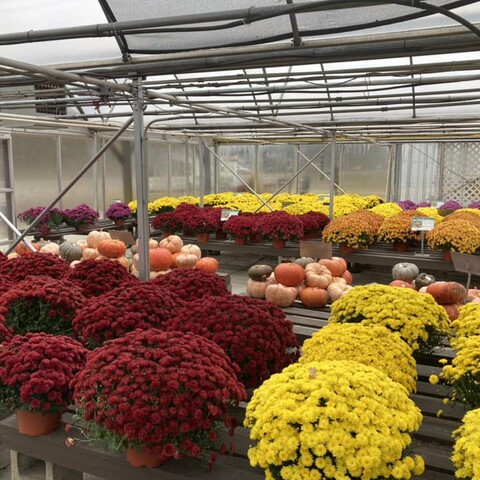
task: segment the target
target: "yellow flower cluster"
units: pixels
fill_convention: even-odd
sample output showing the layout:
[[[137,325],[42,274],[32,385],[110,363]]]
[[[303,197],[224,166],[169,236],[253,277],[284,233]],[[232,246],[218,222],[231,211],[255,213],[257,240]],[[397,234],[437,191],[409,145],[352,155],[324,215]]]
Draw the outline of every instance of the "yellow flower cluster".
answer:
[[[472,212],[473,209],[460,209],[448,215],[443,218],[443,223],[448,222],[454,220],[464,220],[474,225],[475,227],[480,228],[480,215]]]
[[[356,286],[348,293],[332,304],[329,322],[334,323],[356,323],[382,325],[394,332],[398,332],[403,340],[415,351],[427,352],[439,344],[450,332],[449,320],[443,307],[437,304],[431,295],[421,294],[412,289],[406,289],[377,284],[361,286]]]
[[[458,318],[450,324],[455,332],[456,336],[451,341],[452,347],[458,349],[456,342],[460,341],[461,338],[466,338],[476,336],[480,339],[480,303],[469,303],[460,308],[460,313]]]
[[[316,332],[312,337],[304,342],[300,362],[339,360],[352,360],[378,369],[384,372],[393,380],[401,384],[411,393],[415,391],[417,378],[416,363],[413,357],[411,348],[395,333],[382,326],[376,325],[348,324],[332,323]]]
[[[199,205],[199,199],[198,197],[190,196],[181,196],[176,199],[178,200],[179,204],[184,203],[196,205]]]
[[[350,214],[357,211],[365,209],[367,204],[371,203],[371,199],[366,200],[365,197],[355,194],[345,194],[345,195],[334,196],[334,218],[342,217],[342,216]],[[326,199],[322,202],[326,205],[330,204],[330,199]]]
[[[416,213],[420,213],[428,217],[436,219],[435,220],[435,224],[437,224],[442,221],[444,217],[443,217],[438,213],[438,209],[434,207],[420,207],[416,209]]]
[[[479,447],[480,443],[480,408],[467,412],[463,419],[462,426],[453,432],[453,437],[455,441],[453,451],[452,460],[456,468],[455,477],[476,480],[480,480],[480,451]]]
[[[385,219],[378,231],[377,239],[389,243],[402,242],[406,242],[414,240],[420,240],[420,233],[411,231],[412,217],[425,216],[414,211],[403,211],[400,213]]]
[[[445,220],[435,225],[434,229],[427,233],[427,242],[430,249],[446,249],[464,253],[473,253],[480,248],[480,228],[477,228],[472,222],[455,218],[447,221]]]
[[[169,211],[173,211],[180,203],[178,199],[174,197],[162,197],[160,198],[148,203],[148,210],[150,215],[155,215],[162,212]]]
[[[293,364],[271,377],[255,390],[246,410],[245,427],[250,428],[250,438],[256,443],[247,451],[251,465],[266,469],[266,479],[301,480],[340,479],[359,478],[366,480],[381,478],[411,479],[412,474],[419,475],[425,470],[422,457],[410,457],[405,453],[411,443],[411,434],[419,429],[422,419],[421,412],[409,397],[406,389],[378,370],[353,361],[326,361]]]
[[[232,192],[225,192],[223,193],[213,194],[209,194],[204,196],[204,206],[224,206],[231,205],[235,200],[235,194]]]
[[[325,228],[323,232],[323,238],[324,242],[336,243],[341,244],[346,244],[352,247],[362,247],[371,244],[375,239],[378,228],[377,224],[372,220],[374,215],[372,212],[361,211],[333,219]]]
[[[388,218],[398,214],[402,212],[403,211],[401,207],[397,204],[395,203],[383,203],[371,208],[371,211],[385,218]]]
[[[132,214],[135,214],[137,211],[137,202],[136,200],[128,202],[128,205],[132,212]]]

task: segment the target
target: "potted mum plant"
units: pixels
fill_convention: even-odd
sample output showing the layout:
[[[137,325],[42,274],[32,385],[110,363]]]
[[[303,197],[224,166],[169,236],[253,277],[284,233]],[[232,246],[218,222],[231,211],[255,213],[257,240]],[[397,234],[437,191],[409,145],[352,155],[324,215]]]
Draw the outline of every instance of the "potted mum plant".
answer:
[[[69,226],[73,227],[80,232],[85,231],[94,226],[100,214],[86,204],[81,204],[71,209],[64,210],[64,215],[65,223]]]
[[[127,460],[133,465],[155,467],[173,458],[189,457],[207,462],[211,466],[215,460],[214,442],[218,437],[218,431],[222,424],[232,431],[236,422],[229,414],[228,409],[246,398],[246,390],[236,377],[236,367],[219,346],[203,337],[196,335],[150,329],[131,332],[123,337],[109,341],[89,354],[85,368],[73,379],[74,401],[79,417],[86,423],[82,429],[88,439],[105,441],[112,449],[126,449]]]
[[[226,220],[222,227],[225,232],[230,235],[234,238],[235,244],[239,245],[243,245],[247,243],[247,238],[255,232],[256,224],[256,217],[252,215],[244,215],[240,214],[231,216]]]
[[[421,237],[419,232],[412,231],[412,217],[425,217],[424,214],[411,210],[406,210],[391,217],[385,219],[377,233],[377,239],[393,245],[393,250],[400,252],[404,252],[407,251],[411,242],[420,241]]]
[[[261,236],[272,241],[274,248],[284,248],[287,241],[293,241],[302,237],[304,229],[302,221],[294,215],[279,211],[262,215],[258,220],[257,225],[257,229]]]
[[[57,208],[51,208],[42,218],[36,228],[38,232],[41,236],[46,236],[50,234],[52,230],[57,228],[64,222],[64,216],[62,211]],[[30,225],[45,209],[45,207],[33,207],[27,209],[19,214],[17,218],[25,224]]]
[[[404,387],[376,368],[353,361],[331,361],[298,363],[289,366],[280,373],[271,377],[255,390],[246,410],[245,427],[250,428],[250,437],[254,444],[247,450],[251,465],[263,468],[268,479],[277,480],[300,478],[331,479],[335,478],[372,480],[396,478],[410,478],[412,474],[421,475],[425,469],[422,457],[408,455],[412,434],[419,429],[423,416]]]
[[[70,387],[70,383],[74,377],[84,366],[88,350],[78,342],[68,337],[51,335],[44,333],[30,333],[24,336],[15,336],[0,353],[0,402],[11,411],[16,411],[18,428],[21,433],[33,436],[43,435],[55,430],[60,426],[62,413],[70,404],[72,399],[72,391]]]
[[[108,208],[105,214],[106,217],[111,220],[117,225],[120,226],[124,225],[125,221],[132,216],[132,211],[127,203],[121,202],[113,202]]]

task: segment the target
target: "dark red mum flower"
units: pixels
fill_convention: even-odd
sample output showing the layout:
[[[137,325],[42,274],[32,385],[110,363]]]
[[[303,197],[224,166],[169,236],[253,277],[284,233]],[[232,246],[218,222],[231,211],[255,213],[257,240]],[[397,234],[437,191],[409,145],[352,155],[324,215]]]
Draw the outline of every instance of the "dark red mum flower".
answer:
[[[11,259],[5,262],[0,262],[0,275],[7,275],[12,281],[19,281],[31,275],[47,275],[53,278],[61,279],[70,269],[69,263],[65,260],[53,254],[41,253],[26,255],[16,258]]]

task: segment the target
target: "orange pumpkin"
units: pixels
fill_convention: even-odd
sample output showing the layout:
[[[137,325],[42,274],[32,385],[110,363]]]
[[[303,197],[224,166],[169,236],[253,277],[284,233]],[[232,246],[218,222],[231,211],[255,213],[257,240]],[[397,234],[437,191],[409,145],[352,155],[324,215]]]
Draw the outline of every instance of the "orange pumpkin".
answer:
[[[307,287],[300,293],[300,299],[305,306],[312,308],[321,308],[326,306],[329,299],[327,291],[324,289],[316,287]]]
[[[150,249],[149,254],[150,260],[150,271],[159,271],[166,270],[170,268],[173,260],[171,252],[165,248],[158,248],[154,249]]]
[[[94,230],[90,232],[89,232],[86,238],[87,247],[96,249],[101,241],[111,239],[111,237],[109,233],[105,231],[102,231]]]
[[[23,255],[35,253],[27,246],[25,242],[22,241],[14,247],[14,252],[21,256]],[[40,247],[35,243],[31,243],[32,247],[36,250],[34,251],[39,251]]]
[[[346,281],[348,285],[352,285],[353,281],[353,277],[350,271],[346,270],[342,275],[342,279],[343,277]]]
[[[296,263],[292,262],[288,262],[277,265],[274,270],[274,274],[277,281],[283,285],[293,287],[300,284],[305,278],[305,271],[301,266]]]
[[[346,262],[342,259],[338,259],[336,256],[331,259],[322,259],[318,261],[319,264],[327,267],[330,271],[334,277],[341,277],[346,270]]]
[[[219,265],[218,261],[214,258],[210,257],[203,257],[197,261],[196,266],[195,268],[199,269],[204,270],[211,273],[215,273],[218,271]]]
[[[410,283],[406,282],[402,280],[395,280],[391,282],[390,282],[389,286],[397,287],[414,289],[413,285]]]
[[[460,303],[456,303],[454,304],[442,305],[445,310],[450,320],[452,321],[456,320],[459,316],[460,312],[460,308],[464,305]]]
[[[434,282],[427,287],[427,293],[431,294],[434,298],[438,304],[443,305],[453,304],[457,303],[461,303],[465,299],[467,292],[464,286],[456,282]]]
[[[191,253],[185,253],[181,252],[175,259],[177,267],[181,269],[191,269],[195,268],[198,258],[195,254]]]
[[[265,293],[265,299],[270,302],[278,306],[283,307],[287,307],[291,306],[294,302],[297,296],[297,291],[295,287],[287,286],[279,283],[267,286]]]
[[[329,269],[325,266],[318,263],[311,263],[305,267],[305,283],[307,287],[316,287],[325,289],[332,283],[333,279],[332,275]]]
[[[98,252],[102,255],[108,258],[117,258],[125,255],[126,247],[125,243],[120,240],[114,239],[110,239],[108,240],[103,240],[98,243],[97,248]]]
[[[183,241],[180,236],[174,235],[169,235],[169,236],[163,239],[159,242],[159,247],[168,249],[171,253],[175,253],[180,251],[183,246]]]

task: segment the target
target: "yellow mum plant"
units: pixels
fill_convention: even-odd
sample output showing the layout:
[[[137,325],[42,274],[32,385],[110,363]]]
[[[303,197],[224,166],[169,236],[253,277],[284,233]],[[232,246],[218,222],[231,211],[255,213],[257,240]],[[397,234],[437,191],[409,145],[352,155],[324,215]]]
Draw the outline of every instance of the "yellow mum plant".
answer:
[[[453,451],[452,459],[453,463],[456,468],[455,476],[460,479],[463,478],[471,480],[480,480],[480,451],[479,447],[480,443],[480,408],[467,412],[463,419],[461,426],[453,432],[453,437],[455,441]]]
[[[436,219],[435,220],[435,224],[437,224],[442,221],[444,217],[443,217],[438,213],[438,209],[434,207],[420,207],[415,210],[415,211],[424,215],[428,217]]]
[[[182,196],[177,198],[179,204],[184,203],[196,205],[199,205],[199,198],[194,196]]]
[[[173,211],[180,203],[178,199],[174,197],[162,197],[151,202],[149,202],[148,205],[149,214],[154,215],[164,212]]]
[[[411,231],[413,217],[424,217],[424,215],[414,211],[402,211],[402,212],[385,219],[378,231],[377,235],[377,239],[388,243],[406,243],[410,241],[420,240],[420,233]]]
[[[388,218],[398,214],[402,212],[403,211],[401,207],[396,203],[383,203],[371,208],[371,211],[385,218]]]
[[[411,443],[411,434],[420,428],[422,420],[421,412],[409,397],[406,389],[377,369],[352,361],[325,361],[292,364],[280,373],[272,376],[255,390],[246,410],[245,427],[250,428],[250,438],[256,443],[247,451],[251,465],[265,469],[266,480],[376,479],[387,478],[410,479],[412,474],[419,475],[425,470],[422,457],[406,455]]]
[[[461,338],[475,336],[480,336],[480,303],[468,303],[460,308],[459,317],[451,323],[451,325],[457,335],[453,339],[452,337],[451,343],[454,348],[458,348],[456,344]]]
[[[348,293],[332,304],[329,323],[361,323],[367,325],[382,325],[394,332],[398,332],[403,340],[411,347],[414,352],[419,351],[427,353],[440,344],[449,335],[450,329],[449,320],[443,307],[437,304],[431,295],[422,294],[412,289],[393,287],[377,284],[372,284],[363,286],[356,286]]]
[[[323,231],[323,240],[327,242],[347,245],[354,248],[365,247],[372,243],[375,239],[378,228],[377,224],[372,220],[375,214],[362,211],[335,218],[327,225]]]
[[[480,229],[470,222],[462,219],[455,218],[448,221],[443,221],[437,224],[426,236],[429,248],[434,249],[451,250],[463,253],[473,253],[480,248]]]
[[[209,194],[204,196],[204,206],[227,206],[231,204],[235,199],[235,194],[232,192],[222,192],[224,193],[213,194]]]
[[[399,334],[392,332],[385,327],[378,325],[372,325],[332,323],[321,329],[304,342],[300,362],[339,360],[352,360],[378,369],[384,372],[393,380],[401,384],[411,393],[415,391],[417,378],[416,363],[413,357],[411,348],[400,338]]]

